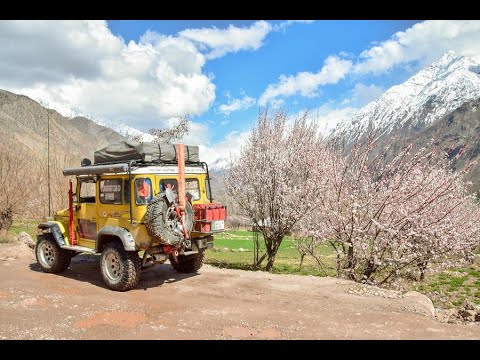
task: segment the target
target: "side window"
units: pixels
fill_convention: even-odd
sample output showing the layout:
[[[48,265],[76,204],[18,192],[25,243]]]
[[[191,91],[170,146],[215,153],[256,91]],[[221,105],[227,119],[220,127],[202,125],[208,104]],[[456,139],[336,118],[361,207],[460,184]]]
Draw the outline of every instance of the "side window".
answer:
[[[178,188],[178,183],[176,179],[161,179],[159,183],[160,192],[161,192],[165,191],[168,186],[170,186],[174,192],[177,192]]]
[[[205,180],[206,195],[208,200],[212,201],[210,191],[209,183],[209,179],[207,177]]]
[[[150,179],[148,178],[139,178],[135,179],[135,192],[136,204],[147,204],[151,201],[152,197],[152,184]]]
[[[78,200],[79,203],[94,203],[95,201],[96,189],[96,183],[92,180],[85,180],[80,183],[80,194]]]
[[[199,183],[197,179],[186,179],[185,185],[185,189],[186,193],[190,193],[192,196],[192,200],[199,200],[200,198],[200,194]]]
[[[110,204],[122,204],[122,179],[107,179],[100,181],[100,190],[99,194],[101,203]]]
[[[131,194],[131,182],[129,179],[125,179],[124,182],[124,200],[124,204],[130,204]]]

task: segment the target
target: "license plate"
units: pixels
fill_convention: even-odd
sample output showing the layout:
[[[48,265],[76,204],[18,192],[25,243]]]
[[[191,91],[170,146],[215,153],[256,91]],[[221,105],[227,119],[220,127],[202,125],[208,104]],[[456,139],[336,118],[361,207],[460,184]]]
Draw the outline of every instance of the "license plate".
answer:
[[[213,221],[212,224],[212,230],[224,230],[224,220],[216,220],[218,221]]]

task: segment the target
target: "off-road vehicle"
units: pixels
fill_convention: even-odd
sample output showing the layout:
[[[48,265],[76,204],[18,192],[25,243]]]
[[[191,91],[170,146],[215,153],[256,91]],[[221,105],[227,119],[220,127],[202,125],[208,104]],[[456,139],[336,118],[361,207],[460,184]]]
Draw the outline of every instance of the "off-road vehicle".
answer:
[[[225,230],[226,208],[220,204],[212,203],[209,173],[207,163],[199,161],[198,147],[178,144],[121,142],[96,151],[94,165],[87,159],[83,159],[81,167],[62,170],[65,176],[75,176],[76,186],[69,180],[69,208],[55,212],[53,219],[40,223],[35,252],[37,260],[44,272],[59,273],[68,268],[72,257],[80,253],[100,254],[100,271],[106,284],[111,290],[124,291],[134,288],[139,283],[141,269],[168,260],[176,271],[188,273],[197,271],[203,265],[204,251],[213,247],[214,234]]]

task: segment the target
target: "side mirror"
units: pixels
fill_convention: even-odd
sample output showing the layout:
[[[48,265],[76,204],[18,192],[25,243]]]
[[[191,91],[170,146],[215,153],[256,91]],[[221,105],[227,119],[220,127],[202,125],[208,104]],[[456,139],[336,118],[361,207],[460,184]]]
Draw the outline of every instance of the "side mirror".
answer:
[[[77,203],[77,197],[76,193],[73,193],[72,197],[73,201],[73,203]]]

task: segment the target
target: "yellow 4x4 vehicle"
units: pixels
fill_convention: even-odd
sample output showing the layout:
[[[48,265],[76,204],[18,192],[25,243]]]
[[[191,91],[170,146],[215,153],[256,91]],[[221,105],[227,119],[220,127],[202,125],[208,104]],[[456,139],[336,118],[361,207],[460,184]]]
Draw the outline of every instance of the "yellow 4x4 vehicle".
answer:
[[[60,273],[70,265],[71,258],[80,253],[100,253],[100,270],[106,284],[111,290],[124,291],[134,288],[139,283],[141,269],[168,259],[177,272],[196,272],[203,265],[204,251],[213,246],[213,235],[224,230],[227,209],[220,204],[212,204],[208,165],[198,160],[198,147],[181,145],[121,142],[95,152],[95,165],[85,158],[82,162],[82,167],[63,170],[64,176],[76,176],[76,191],[73,192],[72,180],[70,180],[69,207],[55,213],[53,220],[40,223],[41,234],[38,235],[35,252],[38,263],[45,272]]]

